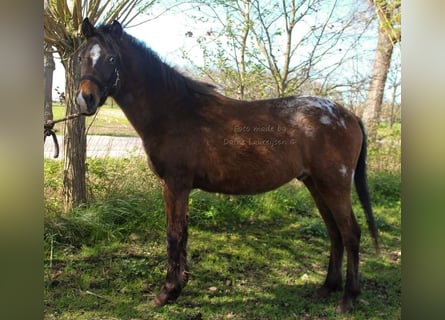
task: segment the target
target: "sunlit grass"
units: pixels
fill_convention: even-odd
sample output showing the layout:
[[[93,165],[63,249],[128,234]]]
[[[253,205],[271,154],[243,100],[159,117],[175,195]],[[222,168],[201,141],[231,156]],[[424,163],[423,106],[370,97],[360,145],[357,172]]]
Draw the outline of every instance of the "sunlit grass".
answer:
[[[100,107],[95,116],[86,117],[86,122],[87,134],[94,135],[126,136],[132,136],[136,137],[137,135],[136,131],[132,127],[120,108],[116,105],[113,106],[105,105]],[[53,107],[53,119],[56,120],[65,117],[66,109],[64,105],[56,104]],[[56,133],[61,134],[63,133],[64,123],[59,123],[55,125]]]

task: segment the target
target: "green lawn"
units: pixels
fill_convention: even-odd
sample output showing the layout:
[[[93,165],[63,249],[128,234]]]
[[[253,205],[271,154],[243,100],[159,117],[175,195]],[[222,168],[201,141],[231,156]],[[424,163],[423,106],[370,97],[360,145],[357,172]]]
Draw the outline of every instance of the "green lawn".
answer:
[[[45,319],[401,319],[401,228],[400,175],[395,173],[371,173],[370,180],[376,218],[383,249],[380,256],[376,256],[366,226],[364,216],[354,196],[356,214],[363,231],[360,264],[363,289],[352,315],[337,315],[335,306],[342,293],[335,294],[325,300],[316,300],[312,295],[325,276],[328,254],[328,241],[324,226],[307,191],[297,182],[288,184],[277,190],[256,196],[228,196],[195,191],[190,200],[190,220],[189,253],[191,279],[176,304],[158,309],[149,304],[163,283],[166,269],[165,224],[160,186],[146,167],[144,158],[88,160],[90,205],[65,214],[60,211],[57,201],[61,183],[59,177],[62,169],[59,161],[45,160],[45,202],[47,209],[45,220]]]
[[[112,106],[108,105],[103,105],[99,110],[95,116],[86,117],[86,121],[87,133],[91,135],[101,135],[124,136],[138,136],[121,110],[117,105]],[[53,119],[59,119],[65,117],[66,109],[64,105],[54,104],[53,109]],[[63,123],[57,123],[55,127],[58,134],[62,134],[64,125]]]

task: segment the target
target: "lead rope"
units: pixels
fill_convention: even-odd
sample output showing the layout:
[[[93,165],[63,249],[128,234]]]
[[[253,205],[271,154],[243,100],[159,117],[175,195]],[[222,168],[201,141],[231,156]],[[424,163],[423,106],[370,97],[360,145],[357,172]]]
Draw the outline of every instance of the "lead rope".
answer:
[[[47,136],[52,136],[55,146],[55,151],[53,156],[54,158],[58,158],[59,154],[59,146],[58,142],[57,137],[54,130],[54,125],[57,123],[73,119],[78,117],[82,114],[80,113],[75,113],[77,114],[72,114],[65,117],[61,119],[55,120],[47,120],[44,124],[44,143],[45,141]]]

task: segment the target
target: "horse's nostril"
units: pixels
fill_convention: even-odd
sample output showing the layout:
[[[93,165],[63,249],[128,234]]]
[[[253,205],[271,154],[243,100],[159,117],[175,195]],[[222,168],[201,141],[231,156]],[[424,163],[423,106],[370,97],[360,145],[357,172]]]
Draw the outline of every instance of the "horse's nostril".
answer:
[[[86,103],[87,106],[90,106],[94,104],[94,98],[93,94],[82,94],[83,98]]]

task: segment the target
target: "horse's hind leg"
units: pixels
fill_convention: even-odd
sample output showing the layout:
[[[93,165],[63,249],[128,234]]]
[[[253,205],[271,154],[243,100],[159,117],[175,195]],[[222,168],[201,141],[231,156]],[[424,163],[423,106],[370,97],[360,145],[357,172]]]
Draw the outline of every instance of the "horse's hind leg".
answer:
[[[359,262],[359,246],[361,234],[360,228],[352,211],[352,206],[350,193],[351,191],[350,186],[341,183],[335,184],[330,184],[328,189],[327,184],[319,183],[317,187],[326,205],[329,209],[332,217],[336,224],[337,228],[341,235],[341,238],[347,254],[347,264],[346,279],[343,297],[338,306],[338,311],[343,312],[347,312],[353,310],[353,303],[355,299],[360,292],[360,288],[358,272]]]
[[[340,312],[348,312],[352,310],[355,299],[360,293],[359,275],[358,271],[359,265],[359,248],[361,232],[358,224],[351,209],[349,212],[349,218],[344,219],[340,218],[339,220],[344,220],[340,222],[341,226],[343,240],[347,254],[347,266],[345,288],[343,297],[338,306],[337,310]]]
[[[304,181],[304,183],[312,195],[323,219],[325,223],[330,240],[330,254],[327,275],[324,284],[317,290],[316,295],[321,298],[325,298],[333,291],[340,291],[342,288],[342,267],[343,251],[344,247],[341,235],[333,216],[330,210],[323,200],[322,196],[316,187],[311,177],[307,177]]]

